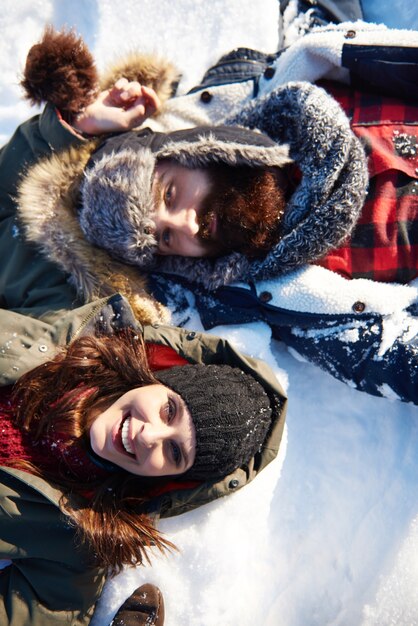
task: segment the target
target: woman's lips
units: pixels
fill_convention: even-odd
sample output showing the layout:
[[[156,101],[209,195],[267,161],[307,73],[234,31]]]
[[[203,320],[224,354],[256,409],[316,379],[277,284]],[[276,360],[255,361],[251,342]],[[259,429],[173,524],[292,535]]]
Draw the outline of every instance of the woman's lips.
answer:
[[[126,452],[134,456],[135,452],[130,437],[130,428],[131,418],[132,417],[128,416],[123,420],[121,430],[120,428],[122,444]]]
[[[134,452],[130,452],[132,446],[129,440],[129,429],[131,418],[130,414],[128,414],[123,417],[121,421],[117,424],[112,433],[112,442],[117,452],[121,453],[130,457],[131,458],[135,458]]]

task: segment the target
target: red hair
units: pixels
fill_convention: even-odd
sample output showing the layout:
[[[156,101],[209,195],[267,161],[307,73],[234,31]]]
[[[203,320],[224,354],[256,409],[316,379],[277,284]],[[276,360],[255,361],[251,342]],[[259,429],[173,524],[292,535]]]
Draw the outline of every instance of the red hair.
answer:
[[[94,337],[83,337],[76,340],[51,361],[35,368],[20,378],[13,389],[13,401],[17,425],[32,436],[35,442],[43,434],[55,429],[61,433],[68,433],[68,445],[86,446],[86,433],[89,426],[89,418],[95,411],[111,404],[114,400],[133,388],[158,383],[149,367],[145,345],[141,335],[129,329],[112,336]],[[20,462],[17,466],[52,481],[63,489],[64,493],[61,503],[62,510],[73,520],[79,539],[90,547],[96,562],[116,573],[124,565],[133,565],[149,562],[148,549],[153,546],[162,552],[175,546],[161,535],[155,527],[151,515],[145,511],[150,502],[149,487],[155,488],[164,483],[164,479],[147,479],[132,475],[121,469],[110,475],[108,479],[80,485],[78,478],[58,473],[53,476],[27,462]]]

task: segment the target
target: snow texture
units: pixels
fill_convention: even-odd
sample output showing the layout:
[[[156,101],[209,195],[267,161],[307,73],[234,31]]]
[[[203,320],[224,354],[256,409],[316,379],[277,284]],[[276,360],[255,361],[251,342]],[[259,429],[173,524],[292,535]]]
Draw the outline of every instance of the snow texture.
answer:
[[[158,584],[166,597],[166,626],[323,626],[327,624],[374,626],[418,624],[416,581],[418,577],[418,507],[416,495],[418,468],[418,408],[398,402],[389,388],[384,390],[386,399],[372,398],[336,381],[271,339],[269,328],[261,323],[240,327],[215,328],[214,333],[225,335],[244,351],[265,359],[271,365],[290,394],[286,432],[279,457],[253,483],[234,496],[165,522],[160,525],[181,551],[167,558],[155,557],[152,567],[127,570],[107,584],[92,626],[106,626],[119,605],[136,587],[146,581]],[[45,23],[73,26],[82,34],[94,52],[100,67],[126,50],[138,47],[171,57],[183,71],[182,91],[191,86],[220,54],[241,44],[272,51],[277,43],[278,5],[275,0],[176,0],[140,0],[99,0],[3,0],[0,21],[2,37],[0,43],[0,141],[5,141],[31,111],[19,98],[18,77],[30,45],[39,37]],[[408,0],[364,0],[366,18],[393,26],[418,28],[418,7]],[[189,327],[201,328],[196,312],[189,319]]]

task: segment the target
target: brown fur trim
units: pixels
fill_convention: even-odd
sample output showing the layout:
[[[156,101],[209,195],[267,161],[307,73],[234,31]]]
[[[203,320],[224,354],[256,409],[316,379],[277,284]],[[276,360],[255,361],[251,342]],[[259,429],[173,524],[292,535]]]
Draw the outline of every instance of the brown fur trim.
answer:
[[[62,113],[75,114],[79,112],[94,100],[97,93],[98,83],[98,78],[94,60],[82,38],[77,37],[74,31],[56,31],[49,25],[45,30],[41,41],[33,46],[28,54],[21,84],[25,92],[25,96],[33,104],[39,105],[43,102],[49,102],[55,105]]]
[[[165,59],[149,54],[136,52],[132,52],[110,65],[100,78],[100,84],[102,90],[112,87],[117,80],[122,77],[126,78],[130,81],[138,81],[141,85],[152,87],[156,92],[162,103],[174,95],[181,75],[175,66]]]
[[[73,147],[58,155],[54,154],[34,165],[21,182],[18,192],[18,215],[24,226],[27,239],[37,244],[45,256],[70,275],[70,280],[77,290],[83,294],[86,302],[118,292],[127,297],[138,320],[144,324],[169,322],[169,312],[146,292],[146,278],[139,273],[138,269],[116,261],[109,256],[107,252],[91,245],[85,238],[79,226],[76,209],[79,198],[79,189],[85,166],[97,142],[89,142],[78,148]]]

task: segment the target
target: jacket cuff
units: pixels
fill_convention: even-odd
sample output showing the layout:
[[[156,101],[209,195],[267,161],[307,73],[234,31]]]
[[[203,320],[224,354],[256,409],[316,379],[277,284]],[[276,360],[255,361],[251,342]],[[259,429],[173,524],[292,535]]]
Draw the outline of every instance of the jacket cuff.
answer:
[[[57,151],[67,148],[71,145],[80,145],[86,140],[67,123],[57,109],[52,104],[47,104],[42,113],[39,120],[39,125],[40,133],[53,151]]]

